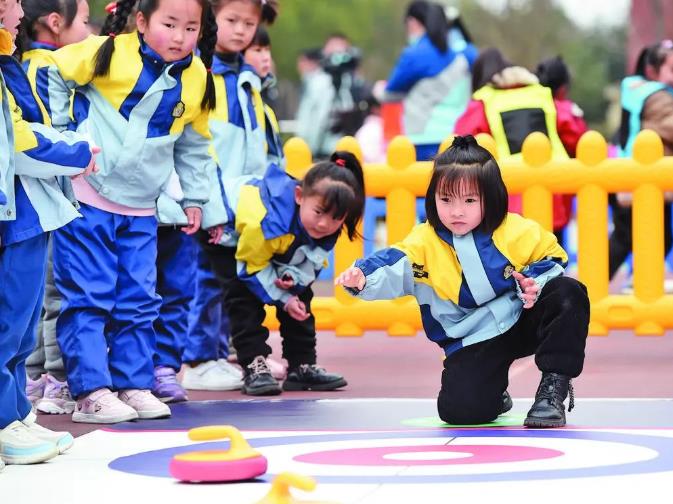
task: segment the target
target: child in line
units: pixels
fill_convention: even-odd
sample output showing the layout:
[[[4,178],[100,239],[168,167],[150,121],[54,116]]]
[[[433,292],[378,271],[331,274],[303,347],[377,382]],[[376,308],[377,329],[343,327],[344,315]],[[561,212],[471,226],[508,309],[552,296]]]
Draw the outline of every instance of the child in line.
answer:
[[[673,40],[665,40],[641,50],[634,73],[622,80],[621,88],[622,121],[618,135],[619,139],[620,157],[632,157],[636,135],[643,129],[651,129],[659,135],[663,144],[665,157],[673,155]],[[614,228],[609,240],[609,274],[611,278],[615,275],[632,250],[633,229],[632,220],[632,193],[619,193],[610,197]],[[673,246],[673,234],[671,219],[671,207],[673,199],[673,192],[664,192],[664,255],[668,254]]]
[[[427,337],[439,345],[446,355],[438,400],[438,411],[441,419],[451,424],[477,424],[490,422],[512,405],[507,394],[508,370],[515,359],[534,354],[536,364],[542,372],[541,382],[524,424],[530,427],[559,427],[565,425],[565,410],[563,402],[570,391],[570,410],[573,406],[571,380],[582,372],[589,317],[589,302],[585,287],[574,279],[562,275],[567,256],[553,235],[535,222],[507,212],[507,193],[497,164],[488,151],[478,145],[472,136],[455,138],[451,147],[436,158],[426,197],[427,222],[416,226],[402,242],[355,263],[334,281],[352,294],[366,300],[395,298],[407,295],[416,296]]]
[[[355,238],[357,224],[361,218],[364,206],[364,183],[362,169],[356,157],[346,152],[335,152],[329,160],[313,166],[300,183],[275,164],[270,166],[263,179],[254,178],[246,182],[233,180],[225,187],[228,203],[236,221],[231,223],[231,237],[237,240],[236,247],[222,247],[216,253],[219,260],[212,263],[218,277],[226,286],[225,299],[230,318],[232,334],[239,362],[245,371],[243,393],[250,395],[275,395],[281,393],[281,389],[265,361],[271,350],[266,341],[270,332],[263,326],[266,304],[275,306],[282,339],[283,357],[288,361],[288,372],[282,390],[332,390],[346,386],[346,380],[341,375],[329,373],[316,365],[316,340],[315,319],[311,312],[312,284],[325,264],[344,226],[351,240]],[[210,253],[215,246],[206,246],[205,250]]]
[[[36,329],[42,307],[49,232],[77,219],[79,215],[72,203],[63,194],[56,177],[93,173],[95,150],[79,135],[64,135],[51,128],[32,92],[30,83],[20,63],[13,56],[13,44],[23,12],[20,0],[7,0],[2,21],[7,28],[0,30],[0,68],[4,81],[2,87],[2,112],[4,140],[2,161],[3,171],[11,181],[5,205],[0,208],[0,277],[2,281],[0,292],[0,459],[3,464],[29,464],[45,461],[70,448],[74,440],[69,433],[51,431],[38,425],[26,392],[26,359],[34,348]],[[9,162],[9,170],[4,169],[5,162]]]
[[[56,321],[60,310],[61,300],[54,283],[53,270],[53,247],[50,239],[43,311],[37,330],[37,345],[27,360],[26,365],[28,374],[27,387],[27,394],[38,411],[55,414],[70,414],[74,411],[75,403],[69,391],[66,380],[66,374],[56,336]],[[89,8],[87,0],[23,0],[24,17],[22,21],[19,49],[23,51],[22,58],[23,65],[35,90],[35,74],[44,54],[72,43],[80,42],[90,35],[88,23],[89,17]],[[60,182],[65,192],[72,194],[69,180],[64,178]]]
[[[276,86],[276,78],[272,72],[273,68],[273,60],[271,50],[271,42],[269,34],[265,27],[259,26],[251,43],[244,52],[244,59],[247,64],[253,67],[260,81],[255,84],[263,99],[266,91]],[[263,107],[265,119],[264,126],[267,148],[267,159],[269,163],[275,163],[281,166],[285,166],[285,162],[282,141],[280,134],[280,128],[275,113],[268,103],[264,102]]]
[[[213,63],[213,74],[219,106],[209,115],[209,127],[213,137],[212,148],[218,167],[219,181],[212,184],[209,202],[204,208],[204,218],[215,219],[224,203],[222,187],[230,179],[245,175],[262,176],[267,168],[262,99],[254,84],[258,79],[253,68],[244,63],[242,52],[249,46],[260,23],[272,24],[277,16],[278,4],[276,0],[217,0],[211,2],[217,23],[216,52]],[[187,367],[183,376],[183,385],[189,389],[226,390],[237,389],[242,386],[242,372],[223,358],[221,325],[211,324],[205,338],[189,338],[190,347],[185,349]],[[214,271],[213,261],[220,261],[216,256],[210,256],[211,271],[202,271],[197,275],[196,306],[202,310],[198,318],[205,319],[203,312],[210,304],[206,298],[214,294],[205,284]],[[210,237],[202,232],[199,237],[202,245],[207,245]],[[220,284],[220,296],[225,299],[226,284]]]
[[[73,417],[74,422],[108,423],[170,416],[170,408],[153,396],[155,332],[153,326],[161,303],[156,293],[157,222],[156,201],[175,168],[184,196],[180,203],[187,218],[186,233],[194,233],[201,227],[202,207],[209,195],[208,112],[216,106],[212,77],[203,62],[209,62],[214,49],[215,29],[208,0],[120,0],[101,31],[107,36],[93,37],[49,54],[49,65],[38,70],[37,82],[47,82],[48,105],[54,125],[87,133],[103,150],[98,163],[99,173],[73,180],[83,219],[72,222],[54,235],[54,269],[56,285],[64,300],[57,324],[57,334],[67,371],[69,388],[78,402]],[[137,31],[121,34],[135,6]],[[73,88],[75,92],[73,104],[73,125],[69,114]],[[193,57],[198,42],[202,59]]]

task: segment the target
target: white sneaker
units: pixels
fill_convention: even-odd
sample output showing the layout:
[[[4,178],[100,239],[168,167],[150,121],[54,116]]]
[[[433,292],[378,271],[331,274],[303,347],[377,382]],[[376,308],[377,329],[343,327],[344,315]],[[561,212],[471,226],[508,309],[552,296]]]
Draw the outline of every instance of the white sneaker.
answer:
[[[42,375],[45,380],[44,394],[42,398],[38,399],[35,403],[36,409],[41,412],[51,414],[70,414],[74,412],[76,404],[70,393],[68,385],[65,381],[61,382],[51,375]]]
[[[241,372],[232,372],[230,367],[224,368],[225,359],[220,359],[223,363],[219,361],[208,361],[200,364],[195,367],[186,366],[182,381],[183,388],[195,390],[224,391],[240,389],[243,385]],[[227,362],[229,366],[233,367]]]
[[[117,423],[137,419],[139,416],[135,409],[123,403],[118,397],[107,388],[103,388],[95,391],[83,398],[77,400],[77,405],[72,417],[73,422],[85,423],[106,424]]]
[[[242,369],[238,365],[231,363],[226,359],[217,359],[217,363],[220,368],[229,374],[242,380],[243,378],[243,373]]]
[[[60,454],[64,453],[67,450],[73,445],[74,441],[73,437],[70,433],[66,432],[53,431],[37,424],[37,416],[32,412],[30,412],[27,417],[21,421],[35,437],[42,440],[55,443]]]
[[[16,420],[0,431],[0,457],[7,464],[32,464],[46,461],[58,455],[58,449],[55,443],[43,440],[38,438],[21,422]]]
[[[134,409],[140,419],[155,419],[171,416],[171,411],[168,406],[153,395],[150,390],[142,389],[127,389],[119,392],[118,396],[120,401]]]

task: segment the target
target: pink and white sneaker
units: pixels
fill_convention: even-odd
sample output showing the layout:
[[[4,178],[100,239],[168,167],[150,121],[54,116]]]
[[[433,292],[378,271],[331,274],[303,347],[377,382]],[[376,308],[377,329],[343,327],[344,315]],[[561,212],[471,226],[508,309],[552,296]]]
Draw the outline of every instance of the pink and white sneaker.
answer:
[[[33,380],[29,377],[27,377],[26,386],[26,394],[28,398],[33,405],[44,396],[44,392],[46,385],[46,379],[44,373],[38,380]]]
[[[150,390],[142,389],[126,389],[119,392],[118,396],[120,401],[132,408],[137,412],[138,418],[143,419],[154,419],[167,417],[171,417],[171,411],[168,406],[153,395]]]
[[[70,414],[74,412],[76,404],[70,393],[68,385],[65,381],[61,382],[51,375],[47,374],[42,376],[45,380],[44,394],[42,398],[37,400],[35,404],[36,409],[41,412],[51,414]]]
[[[129,406],[120,400],[115,393],[106,388],[101,388],[76,401],[76,407],[72,417],[72,422],[85,423],[106,424],[117,423],[137,419],[139,416],[135,409]]]

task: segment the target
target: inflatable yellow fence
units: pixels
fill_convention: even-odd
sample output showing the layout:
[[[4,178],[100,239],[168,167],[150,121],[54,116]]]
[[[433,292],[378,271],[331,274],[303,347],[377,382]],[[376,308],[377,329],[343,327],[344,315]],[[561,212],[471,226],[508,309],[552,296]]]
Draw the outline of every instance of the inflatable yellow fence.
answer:
[[[576,159],[552,162],[550,142],[541,132],[530,135],[523,144],[523,161],[500,161],[504,180],[510,192],[523,194],[523,214],[552,229],[552,193],[577,194],[578,252],[578,277],[587,286],[591,302],[591,335],[606,335],[609,329],[633,329],[637,335],[662,335],[665,328],[673,328],[673,295],[664,295],[663,192],[673,190],[673,157],[664,157],[663,145],[656,132],[645,130],[636,139],[632,158],[607,158],[607,143],[598,132],[587,132],[579,142]],[[389,145],[386,164],[366,164],[364,168],[367,195],[386,199],[387,242],[394,243],[404,238],[416,222],[415,207],[416,197],[425,195],[431,172],[431,162],[416,162],[414,147],[406,137],[397,137]],[[414,336],[421,327],[419,308],[412,297],[391,301],[364,302],[351,297],[341,289],[336,289],[334,297],[316,297],[312,304],[318,330],[334,330],[338,336],[361,336],[365,330],[385,330],[392,336]],[[633,192],[633,245],[634,295],[610,295],[608,291],[608,193]],[[302,139],[292,138],[285,145],[289,173],[301,177],[311,165],[311,153]],[[349,242],[343,235],[335,248],[335,273],[341,272],[363,255],[363,242]],[[353,137],[345,137],[339,142],[338,149],[352,152],[361,159],[361,149]],[[495,143],[489,135],[480,135],[476,138],[482,146],[495,154]],[[270,328],[278,328],[275,317],[270,310],[266,322]],[[451,144],[448,138],[441,149]]]

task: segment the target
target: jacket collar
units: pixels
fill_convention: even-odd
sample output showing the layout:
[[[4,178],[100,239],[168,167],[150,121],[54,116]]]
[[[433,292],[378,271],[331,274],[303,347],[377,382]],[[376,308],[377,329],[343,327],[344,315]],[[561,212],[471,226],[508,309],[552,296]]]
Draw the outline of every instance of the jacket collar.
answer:
[[[145,43],[143,36],[138,31],[139,44],[140,42],[139,52],[143,60],[153,66],[158,71],[162,71],[167,65],[172,67],[170,69],[183,69],[187,67],[191,64],[193,56],[191,53],[184,58],[180,60],[168,63],[164,61],[160,55]]]

